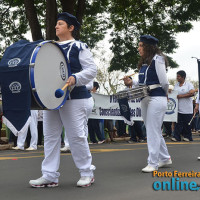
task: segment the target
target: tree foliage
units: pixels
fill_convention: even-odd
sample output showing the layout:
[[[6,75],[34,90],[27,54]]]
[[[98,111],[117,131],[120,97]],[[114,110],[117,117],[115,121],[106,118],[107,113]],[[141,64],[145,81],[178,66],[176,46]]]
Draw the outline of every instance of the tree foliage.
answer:
[[[137,52],[137,46],[138,40],[140,35],[149,34],[154,36],[159,39],[159,45],[161,49],[165,54],[169,54],[174,53],[175,48],[179,48],[175,38],[176,34],[180,32],[188,32],[192,27],[191,22],[199,19],[200,13],[199,6],[200,8],[200,0],[195,0],[191,1],[191,0],[146,0],[122,0],[124,1],[117,0],[113,0],[110,5],[109,10],[111,17],[110,23],[113,24],[113,30],[111,34],[112,37],[110,41],[114,44],[111,48],[114,56],[111,62],[110,71],[120,69],[127,71],[131,68],[136,68],[137,63],[138,59]],[[173,60],[169,58],[171,68],[172,67],[177,67],[177,64]]]
[[[109,95],[114,94],[122,88],[123,82],[118,80],[123,77],[122,73],[118,71],[114,71],[110,72],[108,70],[109,63],[109,59],[104,57],[104,56],[102,55],[106,53],[103,51],[99,53],[103,56],[101,56],[98,64],[99,68],[98,67],[96,79],[100,86],[100,93]]]
[[[82,0],[62,0],[58,1],[54,0],[4,0],[0,5],[0,21],[2,22],[0,26],[0,45],[1,43],[0,52],[0,57],[1,57],[6,47],[17,41],[21,39],[26,39],[28,31],[31,33],[32,39],[33,41],[43,39],[51,40],[56,39],[55,32],[55,26],[58,12],[66,11],[76,16],[79,21],[82,25],[80,35],[80,39],[87,43],[92,48],[94,48],[97,42],[103,39],[105,34],[108,27],[108,22],[106,22],[107,18],[103,17],[105,12],[107,8],[108,0],[102,0],[101,1],[95,0],[90,1]]]
[[[11,0],[9,1],[2,1],[0,5],[0,36],[1,52],[2,52],[4,48],[2,47],[6,47],[10,45],[11,43],[16,41],[20,39],[24,39],[25,37],[22,35],[24,34],[28,31],[27,20],[24,14],[25,10],[24,7],[21,7],[22,1],[17,1]]]
[[[112,31],[110,37],[111,48],[113,55],[110,64],[109,71],[122,70],[126,72],[130,69],[136,69],[138,60],[137,45],[140,34],[151,34],[159,39],[159,45],[164,54],[172,54],[177,47],[176,36],[178,32],[188,32],[192,27],[191,22],[199,19],[200,13],[200,0],[123,0],[48,0],[0,0],[0,53],[1,58],[6,47],[19,40],[27,38],[27,32],[31,33],[32,40],[47,39],[56,39],[55,32],[55,28],[57,13],[65,11],[75,15],[82,25],[79,37],[79,39],[85,42],[93,49],[99,41],[103,39],[108,29]],[[169,57],[170,67],[177,67],[177,64]]]

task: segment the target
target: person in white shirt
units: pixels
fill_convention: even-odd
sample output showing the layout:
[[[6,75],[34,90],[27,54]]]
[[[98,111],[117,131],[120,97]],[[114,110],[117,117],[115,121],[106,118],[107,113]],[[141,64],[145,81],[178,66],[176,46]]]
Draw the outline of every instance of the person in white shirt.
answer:
[[[142,169],[142,172],[146,172],[148,173],[156,170],[160,167],[173,164],[167,148],[165,141],[163,137],[161,128],[163,123],[164,116],[167,108],[167,101],[168,87],[169,85],[166,72],[167,63],[167,59],[162,53],[158,46],[158,39],[150,35],[141,35],[138,47],[138,51],[141,57],[138,64],[139,74],[139,85],[145,85],[152,88],[149,93],[149,96],[145,97],[141,100],[141,112],[144,123],[146,128],[147,142],[149,156],[147,162],[148,163],[146,167]]]
[[[80,25],[75,16],[74,16],[66,12],[59,14],[55,28],[56,28],[56,35],[59,39],[58,43],[66,55],[67,61],[70,66],[72,75],[68,78],[67,82],[69,87],[72,86],[74,87],[70,94],[68,99],[64,105],[59,110],[54,110],[44,111],[43,115],[44,129],[44,147],[45,157],[42,163],[42,177],[35,180],[30,180],[29,184],[33,187],[56,187],[58,184],[60,173],[58,173],[60,162],[61,133],[64,127],[68,138],[73,160],[74,160],[76,166],[79,170],[81,178],[77,183],[77,186],[82,187],[90,186],[94,181],[94,173],[95,167],[92,163],[92,157],[85,132],[89,115],[94,103],[90,93],[85,86],[96,77],[97,69],[91,52],[86,44],[76,40],[76,34],[80,27]]]
[[[191,125],[189,125],[189,123],[193,116],[193,101],[192,96],[193,96],[195,92],[193,84],[188,81],[185,81],[186,77],[186,72],[182,70],[181,70],[177,72],[177,82],[174,88],[174,90],[178,91],[178,96],[177,94],[178,102],[178,121],[175,125],[174,136],[171,140],[177,142],[177,141],[181,141],[181,134],[183,137],[183,141],[184,141],[188,142],[193,140],[192,138]]]

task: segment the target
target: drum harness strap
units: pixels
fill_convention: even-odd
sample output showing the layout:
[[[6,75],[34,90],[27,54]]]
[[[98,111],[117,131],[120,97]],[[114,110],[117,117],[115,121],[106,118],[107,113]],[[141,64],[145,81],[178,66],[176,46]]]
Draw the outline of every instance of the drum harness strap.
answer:
[[[73,45],[75,42],[73,42],[69,44],[69,50],[68,49],[67,56],[67,60],[70,65],[70,62],[69,55]],[[71,86],[69,90],[70,90],[69,95],[69,97],[67,98],[71,99],[70,93],[75,86]],[[63,48],[66,49],[68,48],[68,47],[65,47],[67,48]]]
[[[149,91],[160,87],[162,86],[159,84],[154,84],[152,85],[147,85]],[[149,70],[150,64],[147,68],[145,75],[145,78],[144,83],[146,83],[147,77],[147,71]],[[153,60],[153,59],[152,58],[152,60]],[[152,61],[151,60],[151,62],[152,62]]]
[[[150,89],[148,90],[152,90],[160,87],[162,86],[159,84],[152,84],[154,85],[150,85],[146,86]]]
[[[162,86],[159,84],[147,85],[143,84],[139,84],[139,88],[141,86],[142,87],[146,87],[148,91],[149,93],[151,89],[152,90],[160,87]]]
[[[67,58],[69,63],[70,63],[69,56],[71,50],[73,45],[75,42],[73,42],[68,46],[70,46],[68,51],[67,54]]]

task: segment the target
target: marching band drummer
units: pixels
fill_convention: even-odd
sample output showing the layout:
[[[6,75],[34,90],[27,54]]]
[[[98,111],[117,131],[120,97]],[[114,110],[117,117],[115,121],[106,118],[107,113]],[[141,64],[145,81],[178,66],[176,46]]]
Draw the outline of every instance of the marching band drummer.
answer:
[[[147,97],[143,98],[141,101],[141,113],[145,124],[147,137],[147,143],[149,155],[148,158],[148,165],[142,169],[142,172],[151,172],[159,169],[157,168],[172,164],[171,158],[168,151],[164,138],[163,139],[161,128],[167,107],[167,95],[169,83],[168,82],[166,72],[166,64],[167,62],[165,57],[160,50],[157,45],[158,43],[158,39],[150,35],[141,35],[138,48],[139,55],[141,56],[138,64],[139,74],[139,85],[148,85],[152,89]]]
[[[69,57],[72,75],[68,78],[67,83],[71,86],[75,86],[69,96],[69,100],[67,100],[63,107],[58,110],[44,111],[44,116],[43,120],[44,124],[44,151],[45,157],[42,163],[42,175],[39,179],[33,180],[29,182],[32,187],[53,187],[58,186],[58,181],[60,174],[58,171],[60,163],[60,161],[61,132],[64,125],[69,142],[71,153],[76,166],[79,170],[81,178],[77,183],[77,186],[84,187],[90,186],[94,181],[94,176],[93,171],[95,167],[92,163],[92,158],[87,140],[87,137],[85,133],[85,128],[87,124],[89,113],[92,109],[94,103],[90,93],[86,88],[86,85],[95,78],[97,71],[95,63],[94,63],[92,54],[86,44],[80,42],[75,40],[76,34],[80,26],[79,22],[77,21],[76,17],[66,12],[58,14],[58,17],[56,27],[56,34],[59,39],[58,43]]]

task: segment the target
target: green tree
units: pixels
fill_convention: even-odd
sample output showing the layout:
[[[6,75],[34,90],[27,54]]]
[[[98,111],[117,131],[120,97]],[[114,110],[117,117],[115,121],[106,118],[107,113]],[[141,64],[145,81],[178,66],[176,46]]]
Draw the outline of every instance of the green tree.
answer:
[[[96,81],[99,83],[100,87],[99,93],[108,95],[115,94],[120,91],[125,89],[127,87],[124,85],[124,81],[122,79],[126,74],[120,70],[116,71],[111,71],[113,72],[108,71],[108,69],[110,65],[110,58],[112,57],[112,53],[110,51],[109,53],[104,50],[104,48],[102,51],[102,48],[97,48],[99,49],[93,49],[92,51],[95,58],[96,56],[96,60],[95,61],[97,65],[98,66],[97,71]]]
[[[0,5],[0,22],[1,20],[0,29],[0,57],[2,56],[5,49],[7,47],[13,43],[21,39],[26,39],[26,35],[29,31],[31,34],[33,42],[34,41],[42,39],[48,40],[52,39],[56,40],[55,30],[55,26],[58,12],[66,11],[76,16],[79,21],[82,25],[81,34],[79,35],[80,39],[87,43],[93,49],[98,41],[103,39],[107,29],[108,25],[107,18],[103,17],[105,12],[107,8],[108,0],[102,0],[101,1],[95,0],[90,1],[82,0],[45,0],[3,0]]]
[[[113,30],[111,34],[111,38],[110,42],[113,44],[111,48],[114,55],[112,59],[109,71],[122,69],[127,72],[130,68],[135,69],[138,62],[137,48],[138,40],[140,35],[149,34],[154,36],[159,39],[159,45],[162,51],[166,54],[174,53],[174,51],[178,46],[175,37],[177,33],[182,32],[188,32],[192,27],[191,21],[198,20],[200,16],[200,1],[198,0],[152,0],[114,0],[109,4],[110,22],[113,26]],[[177,65],[169,56],[169,62],[171,67],[177,67]]]
[[[25,14],[24,16],[25,9],[21,5],[23,1],[17,1],[12,0],[8,1],[1,1],[0,4],[0,46],[0,57],[1,57],[6,46],[7,48],[11,43],[20,39],[25,39],[25,37],[24,35],[29,29],[27,25],[27,22]]]

